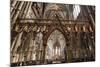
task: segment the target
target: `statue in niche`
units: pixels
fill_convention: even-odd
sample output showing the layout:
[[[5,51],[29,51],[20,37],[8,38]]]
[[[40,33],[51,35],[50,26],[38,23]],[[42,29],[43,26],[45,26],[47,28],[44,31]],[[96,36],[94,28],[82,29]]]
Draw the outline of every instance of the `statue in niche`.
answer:
[[[43,41],[42,37],[43,39],[43,34],[40,32],[38,32],[35,38],[35,45],[36,57],[37,60],[41,60],[40,59],[41,52],[43,48],[42,44],[43,46]]]

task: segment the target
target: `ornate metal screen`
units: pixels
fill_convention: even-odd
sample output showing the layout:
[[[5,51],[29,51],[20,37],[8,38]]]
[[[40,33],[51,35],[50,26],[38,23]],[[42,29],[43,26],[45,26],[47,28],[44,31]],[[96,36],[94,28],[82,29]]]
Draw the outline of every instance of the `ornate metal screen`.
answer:
[[[33,65],[50,64],[65,63],[80,62],[95,61],[95,6],[87,5],[68,4],[52,3],[38,2],[11,0],[10,1],[10,10],[11,28],[11,39],[10,54],[10,58],[11,66],[20,66]]]

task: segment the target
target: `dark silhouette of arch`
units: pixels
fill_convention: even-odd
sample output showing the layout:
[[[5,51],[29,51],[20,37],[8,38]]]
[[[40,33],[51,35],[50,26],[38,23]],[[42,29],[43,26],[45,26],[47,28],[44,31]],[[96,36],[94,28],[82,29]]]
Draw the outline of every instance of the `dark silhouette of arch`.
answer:
[[[44,47],[45,45],[44,52],[44,61],[45,59],[45,55],[47,44],[49,36],[56,30],[58,30],[60,33],[61,31],[61,33],[64,37],[65,39],[65,42],[67,42],[67,39],[65,37],[67,37],[64,35],[67,34],[62,31],[62,28],[58,27],[52,27],[47,33],[45,36],[45,43]],[[67,52],[66,48],[67,50],[67,45],[65,44],[64,52],[65,56],[64,62],[67,62]],[[44,40],[43,39],[43,41],[44,41]]]

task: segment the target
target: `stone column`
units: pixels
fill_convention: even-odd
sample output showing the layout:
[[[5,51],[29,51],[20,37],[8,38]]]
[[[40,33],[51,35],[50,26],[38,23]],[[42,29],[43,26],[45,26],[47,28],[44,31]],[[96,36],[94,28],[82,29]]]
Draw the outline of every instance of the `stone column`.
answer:
[[[43,43],[43,55],[42,60],[44,61],[42,61],[45,65],[45,59],[46,47],[46,43]]]

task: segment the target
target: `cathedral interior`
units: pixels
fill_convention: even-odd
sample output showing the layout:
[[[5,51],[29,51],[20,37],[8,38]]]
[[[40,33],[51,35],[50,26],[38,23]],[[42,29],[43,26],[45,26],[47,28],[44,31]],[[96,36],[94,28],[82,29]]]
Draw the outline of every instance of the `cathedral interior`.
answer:
[[[18,66],[33,65],[50,64],[67,63],[80,62],[95,61],[95,6],[89,5],[85,5],[69,4],[51,3],[39,2],[23,1],[11,0],[10,3],[10,9],[11,35],[10,55],[10,60],[11,66]]]

